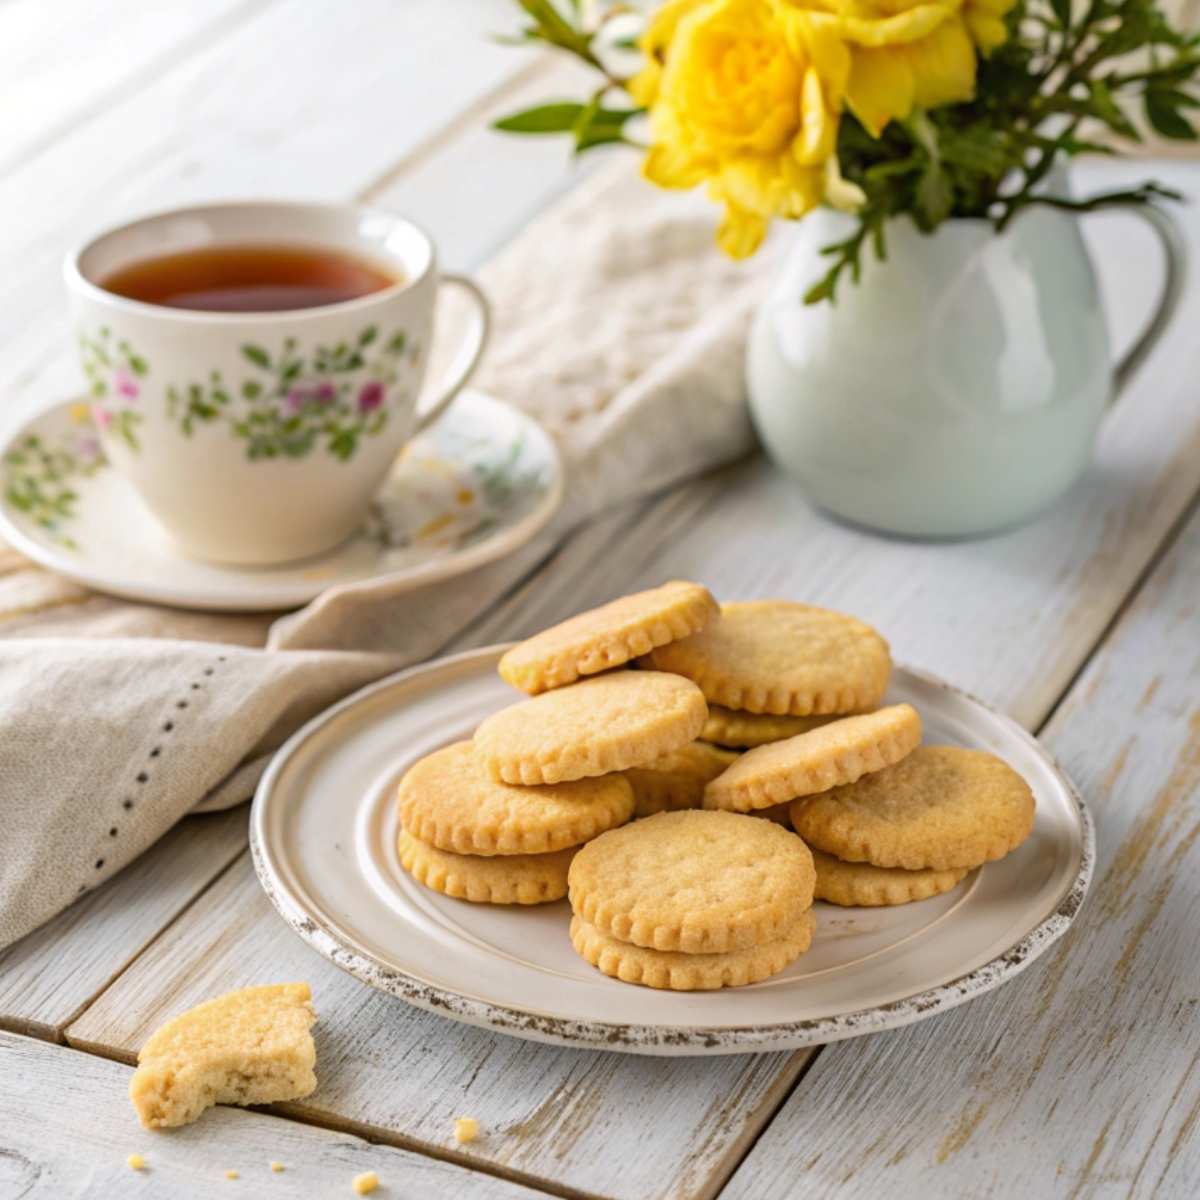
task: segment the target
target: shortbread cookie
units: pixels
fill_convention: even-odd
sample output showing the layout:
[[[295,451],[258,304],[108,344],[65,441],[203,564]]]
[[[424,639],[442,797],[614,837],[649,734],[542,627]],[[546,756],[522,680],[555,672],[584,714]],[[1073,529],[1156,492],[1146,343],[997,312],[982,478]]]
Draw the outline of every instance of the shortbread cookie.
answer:
[[[476,750],[494,778],[510,783],[540,785],[604,775],[645,764],[694,740],[707,717],[707,707],[697,686],[676,675],[646,671],[617,671],[540,695],[494,714],[481,724],[473,737]]]
[[[441,850],[414,837],[402,830],[397,841],[401,865],[421,884],[445,895],[478,903],[534,905],[559,900],[567,894],[567,872],[576,847],[543,854],[525,854],[494,856],[467,855]]]
[[[705,785],[737,760],[737,753],[702,741],[696,741],[669,753],[644,766],[627,770],[624,774],[634,788],[634,817],[646,817],[659,812],[699,808],[703,799]]]
[[[412,836],[433,847],[463,855],[518,855],[551,853],[581,843],[629,820],[633,810],[632,788],[620,774],[536,788],[503,784],[493,779],[469,742],[459,742],[441,749],[413,764],[399,786],[398,807],[401,823]]]
[[[725,747],[739,749],[751,749],[805,733],[838,719],[839,715],[799,716],[751,713],[709,704],[709,717],[700,735],[701,740]]]
[[[823,794],[797,800],[792,807],[792,824],[806,842],[843,860],[911,870],[968,870],[1004,856],[1023,842],[1033,829],[1035,802],[1026,780],[1001,760],[988,752],[951,746],[923,746],[895,765]]]
[[[730,813],[692,810],[658,814],[598,837],[577,853],[569,872],[569,894],[573,911],[604,934],[644,947],[695,954],[724,953],[776,941],[812,903],[815,875],[809,850],[799,838],[774,823]]]
[[[699,584],[677,581],[618,599],[552,627],[513,647],[500,660],[498,671],[506,682],[532,695],[573,683],[579,678],[621,666],[659,646],[701,631],[720,612],[709,591]]]
[[[697,682],[709,703],[756,713],[803,715],[863,712],[875,708],[883,699],[892,666],[887,643],[872,627],[850,616],[799,603],[778,600],[728,603],[721,606],[721,616],[700,633],[653,650],[647,660],[657,670],[676,672]]]
[[[138,1054],[138,1066],[129,1083],[129,1095],[143,1127],[152,1128],[179,1126],[195,1120],[205,1109],[215,1104],[256,1105],[308,1096],[315,1088],[315,1047],[309,1028],[315,1020],[309,986],[303,982],[246,988],[214,998],[166,1022],[151,1035]]]
[[[572,943],[578,954],[605,974],[629,983],[676,991],[707,990],[751,984],[776,974],[810,948],[815,928],[815,919],[810,909],[803,912],[775,941],[730,952],[693,954],[658,950],[632,945],[602,932],[576,915],[572,919],[570,930]]]
[[[704,808],[745,812],[765,808],[852,782],[870,772],[876,772],[903,759],[919,745],[922,727],[918,713],[909,705],[901,704],[831,722],[810,732],[750,750],[705,787]]]
[[[911,870],[877,867],[870,864],[845,862],[814,848],[812,852],[816,871],[815,898],[842,906],[892,906],[925,899],[948,891],[957,885],[968,873],[966,869],[938,870]]]

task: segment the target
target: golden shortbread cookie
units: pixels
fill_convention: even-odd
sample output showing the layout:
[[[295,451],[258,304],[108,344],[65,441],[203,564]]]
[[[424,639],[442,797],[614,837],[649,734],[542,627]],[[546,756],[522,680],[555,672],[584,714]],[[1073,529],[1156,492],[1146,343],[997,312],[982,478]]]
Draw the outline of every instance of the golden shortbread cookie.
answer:
[[[815,875],[810,852],[801,839],[772,822],[730,813],[691,810],[658,814],[596,838],[577,853],[569,872],[569,894],[573,911],[601,932],[617,939],[653,949],[698,954],[740,950],[776,940],[812,902]]]
[[[738,753],[697,740],[669,753],[642,767],[631,768],[623,773],[634,789],[634,817],[646,817],[659,812],[701,807],[705,785],[737,760]]]
[[[754,713],[788,714],[797,716],[864,712],[877,706],[883,697],[892,667],[888,645],[876,630],[854,617],[791,601],[770,600],[722,604],[720,618],[697,634],[653,650],[647,662],[658,670],[675,672],[697,682],[709,703]]]
[[[765,808],[852,782],[867,773],[879,771],[909,755],[920,742],[922,729],[919,715],[910,705],[902,704],[832,722],[810,732],[750,750],[705,787],[704,808],[745,812]]]
[[[397,805],[402,825],[412,836],[429,845],[462,855],[504,855],[547,854],[581,843],[630,819],[633,809],[632,788],[620,774],[536,788],[503,784],[491,778],[470,742],[458,742],[438,750],[415,763],[400,782]]]
[[[700,690],[687,680],[673,674],[629,670],[599,676],[521,702],[484,719],[474,735],[474,747],[494,778],[515,784],[539,785],[603,775],[645,764],[696,739],[708,713]]]
[[[750,749],[808,732],[834,720],[840,719],[838,715],[802,716],[751,713],[709,704],[709,716],[700,735],[701,740],[729,748]]]
[[[911,870],[877,867],[867,863],[846,862],[815,848],[812,852],[816,871],[815,898],[842,906],[892,906],[925,899],[948,891],[957,885],[968,873],[966,869],[938,870]]]
[[[693,954],[652,949],[628,944],[602,932],[576,915],[572,919],[570,930],[572,944],[579,955],[605,974],[629,983],[675,991],[704,990],[741,986],[761,981],[780,971],[811,947],[816,921],[811,910],[806,910],[774,941],[730,952]]]
[[[971,869],[1004,856],[1028,838],[1034,824],[1035,800],[1026,781],[1003,761],[988,752],[951,746],[923,746],[895,765],[828,792],[798,800],[792,805],[792,824],[806,842],[845,861],[916,870]]]
[[[511,648],[499,661],[499,673],[506,682],[532,695],[573,683],[580,678],[621,666],[659,646],[701,631],[719,612],[717,604],[705,586],[689,582],[674,581],[649,590],[626,596],[560,623]]]
[[[309,986],[304,982],[246,988],[219,996],[169,1020],[152,1034],[138,1053],[138,1068],[130,1079],[129,1095],[142,1125],[148,1128],[179,1126],[195,1120],[205,1109],[215,1104],[256,1105],[308,1096],[315,1088],[315,1047],[309,1028],[315,1020]]]
[[[438,849],[402,830],[398,839],[398,851],[402,866],[421,884],[445,895],[478,903],[531,905],[559,900],[567,894],[567,872],[576,847],[548,853],[493,856],[466,855]]]

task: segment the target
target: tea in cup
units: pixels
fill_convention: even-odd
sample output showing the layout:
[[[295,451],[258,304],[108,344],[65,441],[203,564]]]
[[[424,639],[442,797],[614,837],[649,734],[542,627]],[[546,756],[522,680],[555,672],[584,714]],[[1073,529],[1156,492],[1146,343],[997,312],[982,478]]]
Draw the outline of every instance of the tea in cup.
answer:
[[[186,554],[230,564],[274,564],[320,554],[355,533],[401,447],[442,413],[475,370],[486,340],[489,321],[487,299],[469,278],[438,272],[434,244],[415,224],[395,214],[356,206],[290,202],[209,204],[151,216],[101,234],[66,259],[65,273],[91,406],[107,455]],[[432,334],[436,296],[443,283],[466,290],[474,313],[454,361],[432,398],[418,403]]]

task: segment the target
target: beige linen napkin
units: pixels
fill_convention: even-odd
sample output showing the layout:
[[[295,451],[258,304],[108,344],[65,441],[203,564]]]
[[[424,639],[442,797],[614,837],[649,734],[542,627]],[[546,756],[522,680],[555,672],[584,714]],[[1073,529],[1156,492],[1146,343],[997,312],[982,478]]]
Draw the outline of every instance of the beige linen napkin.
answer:
[[[771,255],[756,258],[753,268],[725,261],[712,246],[712,212],[694,199],[655,192],[623,164],[578,188],[480,273],[496,309],[496,334],[478,386],[536,416],[557,439],[569,469],[566,501],[549,530],[522,551],[468,576],[403,595],[388,577],[330,590],[301,611],[278,618],[173,611],[97,595],[0,551],[0,947],[10,944],[122,868],[189,812],[247,800],[270,753],[302,722],[355,687],[435,653],[533,567],[566,530],[611,503],[651,492],[747,451],[753,443],[741,383],[743,334]]]

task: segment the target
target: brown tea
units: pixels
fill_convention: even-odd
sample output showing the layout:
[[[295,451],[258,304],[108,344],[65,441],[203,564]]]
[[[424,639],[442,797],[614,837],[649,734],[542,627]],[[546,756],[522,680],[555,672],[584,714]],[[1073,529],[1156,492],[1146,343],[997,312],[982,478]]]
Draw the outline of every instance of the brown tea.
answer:
[[[324,306],[360,297],[395,285],[401,278],[378,264],[339,250],[296,245],[268,244],[228,244],[180,252],[131,263],[99,281],[102,288],[123,297],[167,307],[218,312],[278,312]]]

